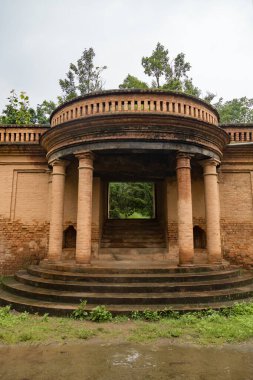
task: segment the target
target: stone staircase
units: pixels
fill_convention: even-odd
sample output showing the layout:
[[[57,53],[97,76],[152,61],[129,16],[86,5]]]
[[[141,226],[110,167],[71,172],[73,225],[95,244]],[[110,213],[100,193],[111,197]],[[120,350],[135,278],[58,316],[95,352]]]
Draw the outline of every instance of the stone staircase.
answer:
[[[87,311],[98,305],[105,305],[114,314],[129,314],[133,311],[140,310],[163,310],[168,307],[174,310],[189,311],[200,310],[212,308],[216,309],[232,305],[235,301],[250,300],[253,295],[253,273],[246,271],[242,271],[236,267],[212,267],[207,265],[203,266],[186,268],[151,265],[144,267],[125,266],[119,267],[79,267],[68,264],[55,265],[45,264],[37,266],[31,266],[26,270],[22,270],[16,273],[15,277],[5,278],[0,291],[0,304],[5,305],[10,303],[15,310],[62,315],[67,315],[77,308],[81,300],[87,300]]]
[[[134,256],[149,256],[150,259],[152,255],[159,254],[164,257],[167,253],[166,248],[165,232],[161,224],[156,220],[108,220],[104,225],[102,237],[100,245],[100,255],[107,255],[117,260],[124,260]]]
[[[148,248],[154,247],[159,248],[165,248],[166,246],[165,238],[163,229],[161,225],[158,221],[154,220],[133,220],[109,220],[105,223],[101,243],[101,248]]]

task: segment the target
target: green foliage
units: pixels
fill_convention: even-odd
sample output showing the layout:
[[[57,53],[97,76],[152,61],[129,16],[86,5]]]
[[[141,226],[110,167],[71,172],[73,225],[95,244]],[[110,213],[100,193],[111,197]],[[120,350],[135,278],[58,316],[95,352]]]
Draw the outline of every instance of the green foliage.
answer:
[[[219,312],[220,315],[228,317],[235,316],[243,316],[252,315],[253,317],[253,303],[250,303],[243,302],[239,303],[235,303],[232,307],[226,308],[221,309]]]
[[[160,316],[158,312],[156,311],[148,310],[148,309],[143,311],[143,318],[147,321],[156,321],[160,320]]]
[[[93,309],[92,310],[90,313],[90,320],[94,322],[102,322],[111,321],[112,319],[112,315],[110,311],[108,311],[104,305],[100,305],[102,306],[98,306]]]
[[[133,311],[131,314],[131,319],[136,320],[141,320],[143,316],[142,317],[142,312],[138,311]]]
[[[147,83],[144,82],[140,80],[136,77],[129,74],[128,74],[126,78],[124,79],[123,83],[119,85],[119,88],[124,89],[147,89],[149,88],[147,84]]]
[[[51,114],[57,106],[56,102],[44,100],[42,103],[37,105],[36,112],[36,123],[41,124],[48,124],[49,122],[50,116]]]
[[[72,317],[75,319],[84,320],[88,318],[88,312],[86,310],[87,300],[82,300],[79,305],[77,309],[72,312]]]
[[[102,90],[103,86],[103,82],[101,77],[101,73],[108,67],[105,66],[99,67],[94,64],[95,53],[93,48],[89,48],[84,50],[81,57],[76,64],[71,63],[65,79],[60,79],[59,83],[64,96],[58,97],[59,103],[72,99],[79,95],[84,95],[96,91]]]
[[[46,313],[42,316],[41,321],[44,322],[48,322],[49,320],[49,315],[50,314]]]
[[[174,59],[170,59],[168,50],[159,42],[158,42],[155,49],[150,56],[143,57],[141,62],[144,69],[144,73],[152,78],[151,88],[156,88],[165,90],[176,91],[199,97],[201,93],[200,89],[193,85],[192,79],[187,77],[191,67],[190,63],[185,61],[185,53],[179,53]],[[144,89],[149,88],[148,84],[129,74],[128,75],[120,86],[119,84],[119,88],[137,88]]]
[[[18,124],[18,125],[35,123],[36,119],[36,114],[34,110],[30,107],[29,98],[25,92],[21,91],[18,97],[15,90],[11,90],[9,98],[8,96],[9,103],[7,104],[2,112],[2,115],[0,121],[3,124]]]
[[[165,308],[160,312],[160,316],[163,318],[178,319],[180,318],[180,313],[177,311],[173,310],[169,308]]]
[[[161,312],[152,311],[148,309],[142,312],[138,311],[132,313],[132,322],[126,316],[113,318],[110,312],[103,306],[95,307],[90,314],[86,321],[69,318],[61,318],[48,316],[47,314],[41,317],[27,313],[18,313],[10,310],[10,306],[0,308],[0,341],[6,343],[10,344],[29,341],[60,341],[70,339],[87,339],[95,335],[103,336],[104,338],[111,339],[117,337],[129,340],[144,342],[162,338],[177,338],[181,337],[185,340],[205,344],[244,341],[253,337],[253,303],[236,303],[233,307],[225,308],[219,311],[210,309],[205,311],[185,313],[174,312],[170,309],[165,309]],[[90,319],[95,322],[109,321],[116,322],[102,327],[92,326]],[[123,329],[119,322],[124,322],[124,331]],[[87,304],[84,301],[82,308]]]
[[[174,59],[170,60],[168,50],[162,45],[158,41],[156,48],[152,53],[150,57],[142,57],[142,65],[144,69],[145,74],[155,79],[152,82],[152,87],[157,88],[174,91],[183,92],[189,95],[193,95],[199,97],[201,93],[200,89],[193,85],[192,79],[188,78],[188,72],[190,71],[191,67],[190,63],[185,61],[185,53],[179,53]],[[163,85],[161,82],[163,79]]]
[[[253,99],[248,99],[246,96],[241,98],[236,98],[229,101],[224,102],[222,97],[218,102],[214,104],[220,115],[220,123],[253,123]]]
[[[111,182],[109,186],[109,192],[110,218],[128,218],[135,213],[139,214],[143,218],[151,218],[153,215],[153,184],[146,182]]]
[[[18,125],[35,124],[48,124],[50,115],[52,111],[56,108],[56,104],[52,101],[48,101],[44,100],[41,104],[38,104],[36,110],[30,107],[30,101],[28,96],[25,92],[21,91],[18,97],[15,90],[11,90],[9,98],[8,96],[9,103],[7,104],[2,112],[2,116],[0,116],[0,123],[7,125],[14,124]]]
[[[161,78],[165,77],[166,78],[170,78],[172,75],[172,69],[170,64],[169,63],[169,59],[168,50],[166,50],[162,44],[158,42],[155,49],[149,57],[143,57],[141,62],[144,69],[144,73],[151,77],[154,77],[155,79],[152,84],[153,87],[160,88],[161,86]]]
[[[0,309],[0,322],[3,318],[4,319],[10,315],[11,308],[8,304],[8,306],[2,307]]]

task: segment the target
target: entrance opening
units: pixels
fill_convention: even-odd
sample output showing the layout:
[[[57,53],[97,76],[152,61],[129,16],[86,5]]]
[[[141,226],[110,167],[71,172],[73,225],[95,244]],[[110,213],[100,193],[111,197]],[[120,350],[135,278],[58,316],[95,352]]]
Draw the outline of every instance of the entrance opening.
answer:
[[[71,225],[64,231],[63,240],[63,248],[75,248],[76,246],[76,232],[75,228]]]
[[[193,230],[194,242],[194,248],[200,248],[205,249],[206,247],[206,235],[205,231],[198,226],[194,226]]]
[[[155,219],[155,184],[151,182],[110,182],[108,188],[108,219]]]

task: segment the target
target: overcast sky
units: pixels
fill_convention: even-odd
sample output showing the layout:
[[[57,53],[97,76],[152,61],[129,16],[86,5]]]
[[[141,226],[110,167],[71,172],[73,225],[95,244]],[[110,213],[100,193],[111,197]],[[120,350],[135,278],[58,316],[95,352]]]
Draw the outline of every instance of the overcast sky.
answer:
[[[141,64],[141,58],[151,54],[159,40],[168,50],[172,58],[180,52],[184,52],[192,67],[190,74],[195,84],[204,91],[208,90],[227,100],[241,96],[253,97],[253,0],[0,0],[0,111],[7,102],[7,98],[11,89],[26,91],[34,107],[45,99],[55,100],[61,92],[58,82],[59,78],[64,78],[69,66],[70,62],[76,62],[85,48],[93,47],[96,53],[95,62],[98,66],[107,65],[108,69],[103,73],[106,89],[116,88],[129,73],[149,82],[149,78],[144,75]]]

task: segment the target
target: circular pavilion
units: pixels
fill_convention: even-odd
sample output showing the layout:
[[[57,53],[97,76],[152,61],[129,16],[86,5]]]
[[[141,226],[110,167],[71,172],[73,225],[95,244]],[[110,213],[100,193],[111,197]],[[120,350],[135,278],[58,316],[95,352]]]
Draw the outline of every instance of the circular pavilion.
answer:
[[[47,153],[48,164],[52,167],[51,200],[49,242],[47,258],[49,262],[59,262],[70,258],[78,264],[89,264],[94,260],[137,260],[145,262],[149,259],[156,261],[167,259],[183,265],[191,265],[200,262],[217,264],[222,262],[220,230],[220,211],[217,172],[225,147],[229,141],[229,137],[225,130],[219,127],[219,115],[213,107],[200,99],[180,93],[150,90],[113,90],[89,94],[65,103],[57,108],[51,116],[51,128],[41,136],[40,142]],[[146,181],[154,185],[154,216],[149,220],[117,220],[109,218],[108,189],[111,181]]]

